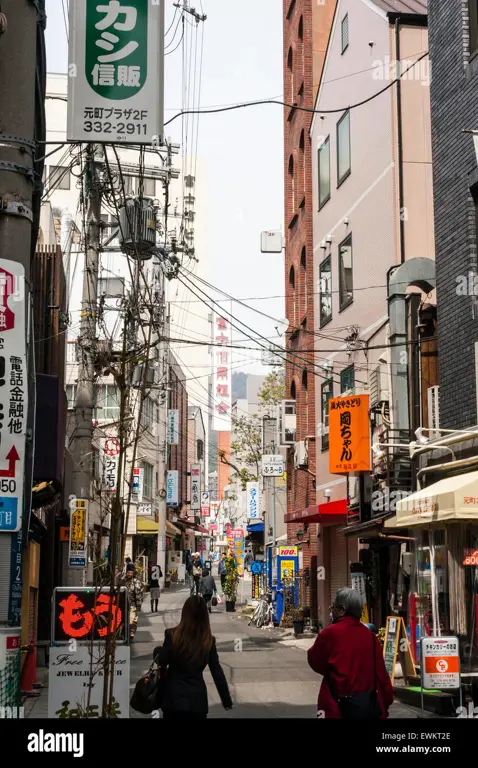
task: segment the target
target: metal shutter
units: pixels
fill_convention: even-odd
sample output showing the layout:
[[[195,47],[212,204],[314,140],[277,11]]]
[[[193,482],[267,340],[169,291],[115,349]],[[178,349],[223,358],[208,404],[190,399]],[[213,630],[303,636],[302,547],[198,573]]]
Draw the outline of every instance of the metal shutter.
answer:
[[[9,592],[11,563],[11,559],[12,535],[4,533],[0,535],[0,583],[3,587],[0,591],[0,624],[7,624],[8,620]]]
[[[335,526],[328,528],[329,544],[329,564],[330,572],[328,581],[330,586],[330,604],[334,601],[336,592],[341,588],[349,585],[350,578],[349,574],[348,551],[347,540],[344,533],[339,532],[339,528]]]

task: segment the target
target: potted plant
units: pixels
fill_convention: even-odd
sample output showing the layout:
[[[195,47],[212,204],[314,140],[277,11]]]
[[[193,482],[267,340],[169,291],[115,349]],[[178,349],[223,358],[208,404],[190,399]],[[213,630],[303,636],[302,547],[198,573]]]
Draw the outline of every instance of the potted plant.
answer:
[[[225,580],[224,591],[226,606],[226,612],[235,612],[235,605],[237,594],[237,587],[239,578],[237,572],[237,568],[235,558],[229,555],[225,560],[226,576]]]
[[[304,630],[305,620],[305,613],[303,608],[297,608],[292,611],[292,621],[294,630],[294,634],[297,636],[303,634]]]

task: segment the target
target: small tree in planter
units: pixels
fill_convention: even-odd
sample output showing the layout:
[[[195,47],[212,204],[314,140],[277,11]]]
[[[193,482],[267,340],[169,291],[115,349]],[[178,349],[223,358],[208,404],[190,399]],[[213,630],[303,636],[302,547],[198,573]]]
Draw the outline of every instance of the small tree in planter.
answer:
[[[237,594],[237,589],[239,577],[237,571],[237,565],[234,557],[229,554],[225,560],[226,575],[224,589],[224,593],[226,600],[226,612],[235,612],[235,605]]]

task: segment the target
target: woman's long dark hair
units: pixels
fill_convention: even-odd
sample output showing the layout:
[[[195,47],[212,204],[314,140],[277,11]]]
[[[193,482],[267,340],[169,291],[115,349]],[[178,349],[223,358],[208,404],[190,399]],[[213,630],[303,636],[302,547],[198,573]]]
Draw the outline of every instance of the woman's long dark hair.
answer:
[[[206,664],[213,641],[206,602],[201,597],[191,596],[184,602],[180,624],[173,630],[172,651],[173,660],[182,663],[202,663]]]

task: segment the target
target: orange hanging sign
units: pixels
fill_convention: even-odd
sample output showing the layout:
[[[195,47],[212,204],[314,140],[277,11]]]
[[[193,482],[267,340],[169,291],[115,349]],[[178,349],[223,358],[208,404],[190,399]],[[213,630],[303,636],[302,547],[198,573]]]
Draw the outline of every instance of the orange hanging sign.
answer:
[[[369,395],[357,395],[346,397],[336,398],[329,400],[329,470],[331,474],[346,474],[358,472],[366,472],[371,470],[369,407]]]

